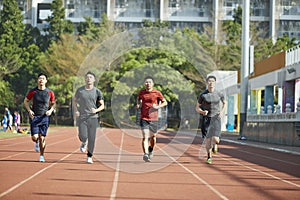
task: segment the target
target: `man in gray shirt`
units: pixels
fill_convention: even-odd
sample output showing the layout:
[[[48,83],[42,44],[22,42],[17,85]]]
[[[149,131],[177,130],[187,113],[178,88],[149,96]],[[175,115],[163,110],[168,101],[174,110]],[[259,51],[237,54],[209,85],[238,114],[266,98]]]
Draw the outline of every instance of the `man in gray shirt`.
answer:
[[[202,123],[201,128],[202,134],[206,137],[206,141],[207,159],[206,163],[211,164],[212,162],[212,152],[216,153],[218,148],[217,143],[218,145],[220,141],[221,129],[221,117],[220,119],[221,114],[224,110],[226,103],[224,99],[224,95],[220,92],[215,90],[216,78],[215,76],[208,76],[206,79],[207,89],[205,90],[199,95],[198,100],[196,107],[196,111],[202,115],[203,115]]]
[[[75,96],[73,99],[73,109],[74,113],[77,118],[77,122],[79,135],[79,138],[82,143],[80,147],[81,152],[87,152],[87,158],[86,162],[90,164],[94,162],[92,158],[93,154],[96,136],[96,130],[98,126],[98,113],[104,109],[104,99],[102,93],[99,89],[94,86],[95,78],[95,74],[91,72],[87,72],[85,76],[85,85],[77,89]]]

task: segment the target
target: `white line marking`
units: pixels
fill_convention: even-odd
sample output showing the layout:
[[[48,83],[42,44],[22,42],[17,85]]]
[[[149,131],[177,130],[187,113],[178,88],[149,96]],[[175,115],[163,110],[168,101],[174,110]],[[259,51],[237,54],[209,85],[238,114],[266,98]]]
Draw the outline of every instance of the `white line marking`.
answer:
[[[276,161],[284,163],[291,165],[299,166],[300,165],[292,162],[286,161],[279,159],[273,158],[269,156],[263,156],[263,155],[250,152],[242,150],[237,150],[237,151],[248,154],[258,156],[256,157],[261,157],[267,159]]]
[[[199,177],[199,176],[189,169],[182,164],[180,163],[166,152],[162,149],[163,148],[158,147],[160,150],[178,165],[188,172],[198,180],[206,186],[222,199],[227,200],[228,200],[228,198],[222,194],[217,190],[209,184],[206,181]]]
[[[224,158],[220,156],[217,156],[224,160],[226,160],[232,163],[237,165],[242,166],[253,171],[263,174],[272,178],[286,183],[297,187],[300,187],[300,185],[297,184],[290,181],[288,181],[279,177],[273,175],[266,172],[264,172],[258,169],[253,168],[243,164],[230,160],[226,158]]]
[[[0,161],[3,160],[15,157],[16,156],[21,155],[27,153],[29,152],[27,151],[31,151],[34,152],[33,148],[29,150],[24,150],[24,152],[19,153],[12,155],[2,158],[0,158]],[[59,140],[58,142],[52,143],[48,145],[48,144],[47,142],[47,147],[52,146],[56,144],[58,144],[64,142],[68,140],[72,139],[74,138],[68,138],[64,140]],[[34,144],[33,141],[32,144]]]
[[[220,156],[216,156],[219,157],[223,159],[233,163],[244,167],[260,173],[275,179],[286,183],[297,187],[300,187],[300,185],[297,184],[290,181],[288,181],[279,177],[276,176],[262,171],[245,165],[237,162],[232,161],[228,159],[224,158],[223,157],[219,155]],[[191,145],[190,147],[196,149],[200,149],[198,148],[197,148]],[[173,162],[179,163],[176,160]],[[260,148],[258,145],[257,148]],[[180,141],[177,142],[181,143]],[[238,143],[236,144],[241,144],[239,143]],[[172,160],[174,160],[173,157]],[[241,145],[243,145],[242,143]],[[254,147],[256,147],[255,145]]]
[[[247,146],[255,147],[258,148],[271,150],[280,152],[293,154],[298,155],[300,155],[300,152],[289,150],[273,147],[268,147],[261,145],[251,144],[249,143],[236,141],[228,139],[223,139],[223,138],[220,140],[225,141],[231,143]]]
[[[229,159],[227,159],[219,155],[215,157],[217,157],[222,158],[220,159],[226,160],[240,166],[242,166],[251,170],[254,171],[258,172],[267,176],[271,177],[275,179],[289,184],[297,187],[300,187],[300,185],[297,184],[290,181],[288,181],[279,177],[273,175],[262,171],[248,166],[234,161],[232,161]],[[198,148],[191,146],[191,148],[198,149]],[[238,157],[237,159],[239,159]]]
[[[80,150],[77,150],[65,156],[56,162],[51,164],[51,165],[48,166],[37,172],[31,176],[15,185],[4,192],[0,194],[0,198],[8,194],[18,188],[22,185],[26,183],[32,179],[45,171],[50,168],[62,161],[64,160],[75,153],[79,151]]]
[[[119,152],[118,156],[116,169],[114,178],[113,185],[110,197],[110,200],[114,200],[116,198],[116,194],[118,185],[120,170],[120,163],[121,157],[123,146],[124,136],[124,132],[122,131],[121,143],[120,145]]]

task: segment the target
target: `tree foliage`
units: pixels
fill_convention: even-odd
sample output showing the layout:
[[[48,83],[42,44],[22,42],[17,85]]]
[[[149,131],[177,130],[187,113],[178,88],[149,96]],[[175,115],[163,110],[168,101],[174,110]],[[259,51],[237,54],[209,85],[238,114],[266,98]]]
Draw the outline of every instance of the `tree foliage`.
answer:
[[[203,76],[215,69],[224,70],[236,70],[240,69],[241,56],[242,10],[240,6],[234,13],[234,20],[224,22],[219,35],[223,35],[220,41],[214,41],[212,28],[207,26],[201,35],[192,29],[187,28],[170,32],[169,22],[143,20],[143,28],[139,30],[138,39],[133,38],[132,46],[138,48],[132,48],[114,60],[110,64],[110,68],[99,77],[99,85],[104,95],[107,106],[105,114],[112,119],[109,106],[114,95],[120,98],[132,93],[129,102],[121,102],[123,111],[133,106],[137,92],[143,87],[141,82],[142,76],[146,75],[145,68],[154,70],[151,75],[157,80],[168,80],[162,84],[157,84],[156,88],[162,91],[168,101],[175,105],[179,98],[178,91],[190,96],[194,93],[198,94],[205,86]],[[48,87],[54,90],[57,99],[58,111],[62,107],[70,107],[73,93],[73,82],[78,79],[77,72],[91,51],[100,44],[104,43],[125,29],[123,25],[117,26],[103,14],[99,22],[94,22],[91,17],[86,17],[84,22],[78,23],[78,35],[74,35],[74,25],[65,19],[65,12],[62,0],[53,0],[51,6],[52,15],[47,19],[49,26],[41,32],[36,27],[26,26],[22,23],[22,15],[15,0],[3,0],[3,8],[0,12],[0,106],[11,106],[17,108],[21,105],[27,91],[36,85],[36,75],[42,71],[49,75]],[[294,46],[295,38],[290,38],[286,35],[279,37],[275,43],[270,39],[261,36],[257,28],[258,24],[251,24],[251,42],[255,47],[255,63],[271,55]],[[194,104],[194,99],[186,98],[187,103]],[[133,87],[132,83],[140,83],[140,87]],[[187,80],[184,84],[173,80]],[[129,81],[123,82],[125,76]],[[215,62],[213,66],[211,61]]]
[[[0,104],[1,108],[5,107],[9,107],[14,106],[14,94],[10,87],[10,83],[3,80],[0,80],[0,97],[1,95]]]
[[[21,13],[15,0],[3,0],[3,8],[0,12],[1,23],[0,24],[0,64],[1,68],[0,72],[0,76],[3,81],[1,84],[3,86],[1,90],[6,94],[1,94],[0,105],[8,105],[19,108],[23,100],[24,96],[28,89],[30,81],[33,76],[33,71],[39,69],[39,65],[40,51],[31,35],[29,31],[22,22],[23,19]],[[9,94],[10,98],[6,95]]]
[[[22,22],[23,16],[22,18],[21,12],[18,7],[18,5],[15,0],[3,0],[3,8],[0,12],[0,71],[0,75],[1,79],[4,75],[11,73],[16,72],[24,63],[23,57],[25,52],[22,47],[22,43],[24,34],[24,29],[25,25]]]
[[[59,37],[63,34],[68,33],[70,34],[74,32],[74,27],[73,23],[69,20],[65,20],[65,9],[63,5],[63,1],[61,0],[53,0],[51,4],[50,11],[51,9],[52,14],[47,19],[48,24],[46,28],[45,27],[43,31],[46,33],[41,37],[40,45],[41,43],[41,49],[45,51],[46,51],[51,44],[52,43],[62,38]]]

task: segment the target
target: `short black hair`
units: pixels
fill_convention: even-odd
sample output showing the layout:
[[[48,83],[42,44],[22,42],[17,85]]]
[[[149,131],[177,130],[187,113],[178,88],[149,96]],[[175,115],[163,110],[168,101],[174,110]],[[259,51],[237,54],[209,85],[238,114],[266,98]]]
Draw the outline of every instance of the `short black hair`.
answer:
[[[208,77],[207,75],[206,82],[211,78],[213,78],[216,82],[216,77],[213,75],[209,75]]]
[[[85,76],[90,75],[94,76],[95,79],[96,77],[96,76],[93,72],[89,71],[85,74]]]
[[[47,78],[48,78],[46,74],[44,73],[39,73],[38,75],[38,79],[40,76],[45,76],[47,80]]]
[[[151,79],[154,83],[154,80],[152,76],[146,76],[144,79],[145,82],[147,79]]]

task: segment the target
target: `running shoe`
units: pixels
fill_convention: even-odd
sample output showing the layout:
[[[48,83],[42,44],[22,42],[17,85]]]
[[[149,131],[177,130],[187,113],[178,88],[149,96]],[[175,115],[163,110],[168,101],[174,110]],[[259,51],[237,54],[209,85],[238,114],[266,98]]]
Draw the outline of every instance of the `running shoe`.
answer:
[[[150,162],[150,159],[148,154],[144,154],[143,159],[145,162]]]
[[[207,164],[212,164],[212,159],[210,158],[209,157],[206,161]]]
[[[39,162],[45,162],[44,156],[41,155],[39,159]]]
[[[36,152],[40,152],[39,141],[39,139],[36,143],[35,141],[34,148]]]
[[[212,150],[212,152],[216,154],[218,151],[218,145],[216,144],[214,144]]]
[[[86,162],[90,164],[94,163],[93,162],[93,161],[92,157],[87,157],[87,158]]]
[[[149,149],[149,158],[152,159],[154,155],[153,152],[153,148],[149,146],[148,151]]]
[[[82,144],[80,146],[80,151],[84,153],[86,152],[87,148],[87,143],[85,142],[86,143],[82,142]]]

